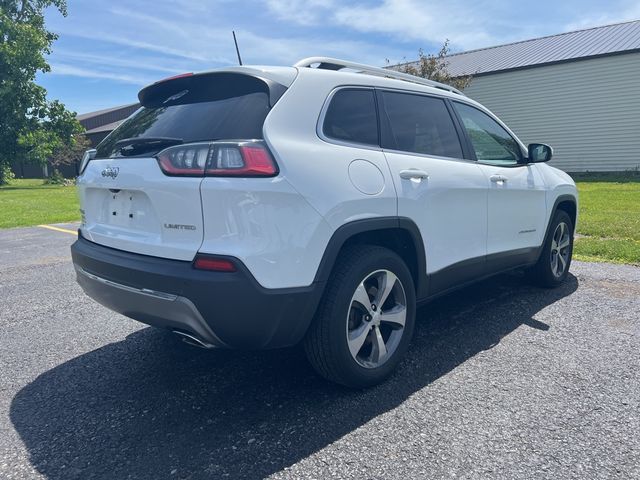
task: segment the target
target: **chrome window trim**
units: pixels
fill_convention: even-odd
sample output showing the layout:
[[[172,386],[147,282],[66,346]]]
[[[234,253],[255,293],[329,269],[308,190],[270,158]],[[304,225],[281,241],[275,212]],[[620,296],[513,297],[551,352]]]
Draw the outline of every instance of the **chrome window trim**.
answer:
[[[417,157],[433,159],[447,161],[462,162],[466,163],[479,164],[476,160],[467,159],[452,157],[439,156],[435,155],[419,153],[415,152],[408,152],[403,150],[387,149],[381,149],[385,153],[398,154],[412,156],[417,156]]]

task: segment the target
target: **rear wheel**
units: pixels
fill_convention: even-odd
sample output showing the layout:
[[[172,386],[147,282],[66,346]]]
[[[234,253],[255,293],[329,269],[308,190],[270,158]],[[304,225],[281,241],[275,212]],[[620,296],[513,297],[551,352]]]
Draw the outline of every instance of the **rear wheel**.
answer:
[[[567,277],[572,257],[573,243],[573,223],[568,215],[565,211],[557,210],[553,217],[549,236],[546,240],[537,263],[529,270],[529,275],[533,282],[540,286],[551,288],[556,287],[563,283]]]
[[[379,383],[391,374],[407,349],[413,332],[415,317],[415,291],[411,274],[402,259],[392,251],[381,247],[364,245],[350,247],[341,253],[330,279],[323,299],[305,340],[305,350],[310,362],[321,375],[330,380],[352,387],[365,387]]]

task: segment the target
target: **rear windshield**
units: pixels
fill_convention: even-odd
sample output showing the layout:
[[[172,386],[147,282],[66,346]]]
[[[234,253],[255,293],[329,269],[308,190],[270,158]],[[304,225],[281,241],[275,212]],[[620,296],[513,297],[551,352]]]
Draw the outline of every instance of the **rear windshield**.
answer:
[[[171,139],[173,144],[226,139],[263,139],[262,129],[264,121],[271,108],[269,86],[263,81],[252,76],[230,73],[216,73],[218,74],[199,75],[172,80],[148,87],[140,92],[140,97],[143,107],[116,129],[97,146],[96,158],[110,158],[123,156],[123,139],[161,138]],[[134,155],[126,156],[149,156],[170,145],[159,142],[155,147],[151,145],[147,148],[138,147]]]

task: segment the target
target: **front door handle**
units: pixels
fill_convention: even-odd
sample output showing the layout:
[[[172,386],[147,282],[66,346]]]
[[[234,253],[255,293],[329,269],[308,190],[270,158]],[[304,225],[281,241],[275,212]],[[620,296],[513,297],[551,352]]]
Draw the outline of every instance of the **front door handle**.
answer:
[[[490,175],[490,180],[495,183],[503,183],[507,181],[508,179],[508,178],[502,175],[496,174],[491,176]]]
[[[426,179],[430,176],[427,173],[421,170],[417,169],[408,169],[406,170],[402,170],[398,173],[402,179]]]

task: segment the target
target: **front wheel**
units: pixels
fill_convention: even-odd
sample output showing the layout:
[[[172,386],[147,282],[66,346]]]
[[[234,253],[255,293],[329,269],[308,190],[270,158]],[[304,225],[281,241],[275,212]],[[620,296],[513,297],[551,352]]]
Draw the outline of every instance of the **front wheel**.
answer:
[[[538,261],[529,271],[530,278],[538,285],[543,287],[552,288],[559,286],[564,282],[568,275],[572,257],[573,245],[573,223],[568,215],[565,211],[559,210],[555,212],[550,228],[549,235],[544,244]]]
[[[408,348],[413,332],[416,306],[415,291],[412,276],[402,259],[392,251],[382,247],[362,245],[347,248],[339,257],[331,276],[321,304],[305,339],[305,350],[310,362],[321,375],[328,379],[344,385],[357,388],[370,386],[381,382],[391,374]]]

